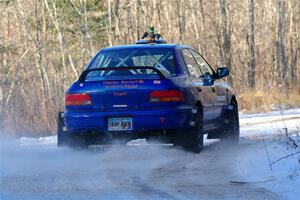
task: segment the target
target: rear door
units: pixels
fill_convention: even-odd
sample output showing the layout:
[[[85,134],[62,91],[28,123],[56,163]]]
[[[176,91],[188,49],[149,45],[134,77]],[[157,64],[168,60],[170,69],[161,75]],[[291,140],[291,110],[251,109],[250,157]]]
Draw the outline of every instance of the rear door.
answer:
[[[207,85],[205,85],[202,78],[201,78],[203,75],[200,68],[190,50],[188,49],[184,49],[183,48],[182,53],[189,76],[192,81],[195,88],[197,88],[199,96],[199,100],[201,101],[203,108],[204,116],[203,114],[204,120],[204,121],[208,121],[212,119],[213,119],[213,103],[212,90],[211,86]]]
[[[227,104],[227,100],[226,95],[227,92],[225,87],[224,86],[224,82],[218,79],[214,79],[213,76],[214,73],[211,67],[210,66],[202,56],[197,52],[193,50],[191,50],[191,51],[197,62],[202,72],[203,76],[210,77],[211,77],[212,81],[211,89],[212,91],[212,98],[214,110],[214,118],[216,118],[220,116],[223,106]]]
[[[224,81],[217,79],[215,82],[215,87],[214,104],[214,111],[217,116],[220,116],[222,111],[224,107],[224,106],[228,104],[227,99],[227,94],[228,92],[226,84]]]

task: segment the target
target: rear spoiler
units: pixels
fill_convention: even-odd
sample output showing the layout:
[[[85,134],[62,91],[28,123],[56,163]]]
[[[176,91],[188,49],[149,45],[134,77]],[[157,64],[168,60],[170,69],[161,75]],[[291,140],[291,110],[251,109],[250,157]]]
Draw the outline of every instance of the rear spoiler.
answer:
[[[154,71],[159,75],[161,79],[165,79],[170,77],[170,75],[168,71],[164,69],[154,68],[156,67],[144,66],[135,66],[133,67],[109,67],[101,68],[87,69],[82,72],[82,73],[79,77],[78,81],[82,83],[83,82],[84,82],[88,73],[94,71],[102,71],[119,70],[129,70],[146,69],[150,69]]]

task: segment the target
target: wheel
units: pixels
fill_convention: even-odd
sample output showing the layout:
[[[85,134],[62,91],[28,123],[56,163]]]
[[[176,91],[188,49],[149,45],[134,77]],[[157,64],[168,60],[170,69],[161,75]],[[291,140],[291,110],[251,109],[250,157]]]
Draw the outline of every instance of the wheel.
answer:
[[[225,130],[223,134],[223,139],[227,142],[231,143],[232,144],[238,144],[239,140],[240,130],[239,124],[238,105],[236,101],[232,101],[230,105],[234,108],[233,109],[227,111],[226,121],[228,122],[225,128]]]
[[[200,153],[203,147],[203,119],[201,110],[198,108],[197,107],[197,111],[194,115],[194,119],[193,120],[195,125],[187,129],[179,131],[176,135],[174,143],[174,145],[178,145],[183,147],[185,150],[194,152],[195,153]]]
[[[64,122],[63,116],[63,112],[59,112],[58,115],[58,120],[57,139],[57,145],[58,147],[67,146],[73,148],[83,148],[87,147],[87,143],[85,138],[83,136],[79,135],[73,135],[68,132],[69,131],[64,130],[65,125]]]

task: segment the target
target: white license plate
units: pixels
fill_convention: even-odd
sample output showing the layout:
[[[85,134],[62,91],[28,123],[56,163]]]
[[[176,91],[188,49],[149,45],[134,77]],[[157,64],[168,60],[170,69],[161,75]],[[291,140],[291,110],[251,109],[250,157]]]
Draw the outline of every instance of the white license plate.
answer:
[[[125,131],[132,130],[132,118],[108,118],[108,130],[111,131]]]

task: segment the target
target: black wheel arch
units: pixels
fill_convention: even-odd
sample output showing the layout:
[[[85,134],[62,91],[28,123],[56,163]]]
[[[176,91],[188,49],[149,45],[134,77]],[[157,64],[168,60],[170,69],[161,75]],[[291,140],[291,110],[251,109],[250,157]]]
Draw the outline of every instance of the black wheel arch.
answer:
[[[195,107],[201,109],[199,110],[203,110],[203,106],[201,102],[201,101],[198,100],[197,102],[196,100]]]
[[[238,103],[235,95],[233,95],[230,101],[230,105],[234,103],[235,105],[235,109],[238,110]]]

